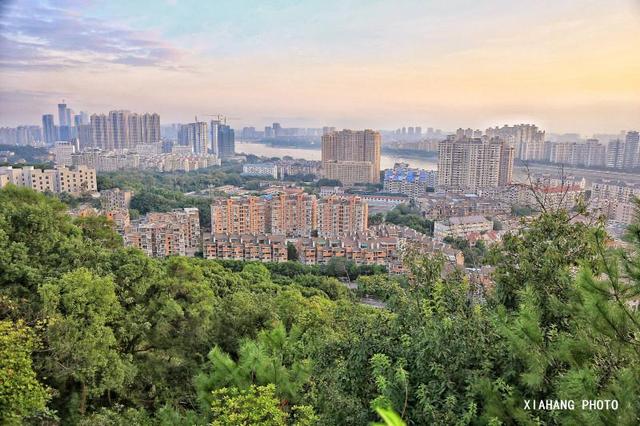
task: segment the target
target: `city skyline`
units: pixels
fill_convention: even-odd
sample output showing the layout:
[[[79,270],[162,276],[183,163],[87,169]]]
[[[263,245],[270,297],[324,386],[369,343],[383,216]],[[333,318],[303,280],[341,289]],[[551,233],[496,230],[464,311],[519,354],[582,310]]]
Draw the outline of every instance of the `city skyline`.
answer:
[[[298,4],[290,1],[199,4],[184,2],[110,2],[107,6],[98,2],[74,0],[55,2],[29,0],[8,2],[0,7],[0,121],[1,125],[36,124],[63,99],[77,110],[96,112],[123,109],[158,112],[166,123],[192,121],[194,115],[222,113],[234,117],[230,124],[234,127],[277,121],[300,127],[331,125],[340,128],[393,129],[407,122],[454,130],[460,122],[481,129],[496,125],[533,122],[550,132],[611,133],[637,128],[640,115],[640,58],[635,52],[640,35],[640,4],[631,0],[604,2],[568,0],[531,4],[526,7],[501,0],[489,2],[428,2],[406,1],[394,4],[360,1]]]

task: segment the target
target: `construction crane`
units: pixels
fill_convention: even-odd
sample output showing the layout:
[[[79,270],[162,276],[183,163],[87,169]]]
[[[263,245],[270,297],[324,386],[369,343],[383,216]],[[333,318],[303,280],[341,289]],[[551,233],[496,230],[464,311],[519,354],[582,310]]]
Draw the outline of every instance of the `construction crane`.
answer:
[[[218,114],[202,114],[203,116],[212,117],[216,117],[217,121],[221,122],[224,124],[226,124],[227,120],[236,119],[240,119],[240,117],[228,117],[222,114]]]

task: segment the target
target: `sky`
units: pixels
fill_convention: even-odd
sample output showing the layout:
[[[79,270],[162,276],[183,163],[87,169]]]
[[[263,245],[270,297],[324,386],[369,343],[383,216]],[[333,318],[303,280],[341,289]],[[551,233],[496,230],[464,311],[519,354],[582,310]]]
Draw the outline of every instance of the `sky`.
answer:
[[[118,109],[160,113],[162,124],[207,119],[207,114],[225,114],[234,127],[253,126],[260,128],[276,120],[286,127],[335,127],[390,129],[413,125],[449,129],[532,122],[551,132],[576,132],[584,135],[640,128],[640,0],[224,0],[192,1],[108,0],[0,0],[0,125],[39,124],[43,113],[56,114],[56,106],[63,98],[72,109],[92,113]]]

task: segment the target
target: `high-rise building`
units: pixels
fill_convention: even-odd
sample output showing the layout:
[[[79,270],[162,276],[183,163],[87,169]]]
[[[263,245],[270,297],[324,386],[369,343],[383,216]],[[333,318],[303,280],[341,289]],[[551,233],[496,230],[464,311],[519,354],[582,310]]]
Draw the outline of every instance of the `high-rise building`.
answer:
[[[209,146],[209,140],[208,127],[206,122],[196,122],[180,126],[179,137],[178,137],[180,145],[186,146],[190,146],[193,153],[197,155],[203,155],[207,154]]]
[[[369,129],[362,131],[345,130],[329,132],[322,136],[322,160],[325,177],[329,179],[337,179],[346,184],[361,183],[378,183],[380,179],[380,168],[381,138],[380,133]]]
[[[640,165],[640,151],[639,153],[640,145],[640,134],[636,131],[630,131],[626,133],[625,139],[624,152],[623,168],[627,169],[631,169]]]
[[[219,144],[218,140],[219,136],[219,128],[222,124],[220,120],[211,120],[210,123],[210,141],[209,139],[210,144],[209,151],[214,154],[220,157],[219,148]]]
[[[275,123],[275,121],[272,125],[273,131],[273,135],[274,137],[278,137],[282,135],[282,128],[280,124],[281,123]]]
[[[135,150],[138,146],[160,142],[160,116],[155,113],[137,114],[124,110],[110,111],[108,115],[102,114],[91,114],[90,119],[90,124],[80,124],[75,129],[76,136],[80,142],[80,148],[85,149],[90,147],[99,148],[106,151]],[[85,121],[81,114],[76,117],[78,123]]]
[[[110,111],[108,117],[108,121],[111,128],[111,132],[113,143],[113,149],[118,150],[122,150],[131,148],[130,143],[130,131],[129,124],[130,112],[125,110],[120,110],[116,111]]]
[[[604,167],[606,164],[606,147],[599,142],[598,139],[587,139],[585,146],[586,153],[585,154],[585,166],[590,167]]]
[[[498,182],[498,186],[504,186],[512,184],[513,166],[515,154],[515,148],[506,143],[502,141],[500,152],[499,171]]]
[[[476,138],[467,138],[457,139],[454,135],[439,143],[438,178],[438,185],[445,188],[466,189],[474,190],[480,188],[495,187],[508,184],[511,180],[513,165],[513,149],[500,139],[495,138],[489,141]]]
[[[142,143],[145,144],[150,144],[157,143],[161,141],[161,136],[160,127],[161,127],[159,114],[155,113],[146,113],[141,115]]]
[[[58,105],[58,109],[59,123],[57,139],[60,140],[69,140],[72,136],[72,128],[71,111],[64,102]]]
[[[92,114],[90,117],[91,139],[91,146],[95,148],[99,148],[103,150],[109,151],[114,149],[114,144],[113,140],[111,123],[107,115],[103,114]]]
[[[71,125],[70,114],[70,110],[65,103],[58,104],[58,106],[59,126],[69,126]]]
[[[610,168],[623,168],[624,162],[624,142],[620,139],[615,139],[609,141],[607,148],[607,161],[606,166]]]
[[[94,148],[93,140],[92,135],[92,126],[89,124],[83,124],[76,128],[78,140],[80,150],[82,150],[90,148]]]
[[[217,154],[221,159],[233,157],[235,154],[235,139],[234,130],[229,126],[225,124],[219,124],[217,127]]]
[[[323,162],[323,174],[325,178],[338,180],[343,184],[348,186],[360,183],[366,183],[370,182],[374,183],[372,177],[374,173],[372,163],[363,161],[329,161],[327,162]]]
[[[54,122],[54,116],[51,114],[46,114],[42,116],[42,125],[43,131],[44,141],[46,145],[52,145],[56,140],[56,132]]]
[[[518,124],[520,125],[490,128],[486,130],[486,136],[490,139],[497,137],[505,141],[515,148],[515,158],[525,161],[528,160],[542,160],[544,157],[544,152],[545,132],[538,129],[537,126],[529,124]]]
[[[79,121],[79,125],[85,125],[89,124],[89,116],[87,112],[85,111],[80,111],[80,113],[78,114],[80,118]]]
[[[140,115],[134,113],[128,116],[128,136],[129,140],[127,145],[129,149],[135,149],[139,145],[143,144],[143,137],[142,120]]]
[[[74,127],[78,128],[80,126],[84,123],[82,123],[83,118],[82,115],[78,114],[76,115],[74,115],[73,119],[74,123]]]

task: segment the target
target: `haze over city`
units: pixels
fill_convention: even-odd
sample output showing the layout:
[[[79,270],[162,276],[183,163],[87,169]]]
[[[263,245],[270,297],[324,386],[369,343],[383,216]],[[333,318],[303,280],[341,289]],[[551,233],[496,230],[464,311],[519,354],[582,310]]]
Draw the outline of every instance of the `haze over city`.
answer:
[[[233,127],[283,121],[291,125],[386,128],[392,129],[409,122],[449,129],[465,126],[480,128],[507,123],[532,122],[552,132],[576,132],[584,135],[635,128],[640,114],[640,2],[629,0],[598,1],[572,0],[528,2],[526,6],[513,1],[374,1],[272,2],[250,1],[187,2],[113,1],[7,1],[0,6],[0,125],[39,124],[42,115],[63,99],[84,111],[99,112],[122,108],[160,113],[164,123],[192,121],[195,115],[223,113],[233,118]]]

